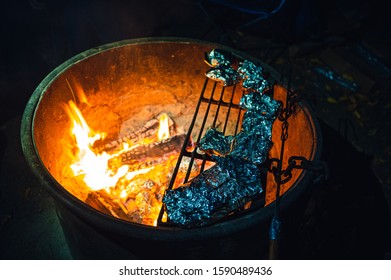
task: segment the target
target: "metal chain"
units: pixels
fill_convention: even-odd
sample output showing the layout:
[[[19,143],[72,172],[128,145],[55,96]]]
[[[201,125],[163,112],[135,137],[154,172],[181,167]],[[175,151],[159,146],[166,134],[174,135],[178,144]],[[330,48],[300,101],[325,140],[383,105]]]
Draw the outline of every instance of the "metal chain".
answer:
[[[285,171],[286,175],[289,175],[293,169],[300,169],[309,170],[314,172],[318,174],[318,176],[314,179],[313,183],[315,184],[323,182],[328,180],[329,174],[329,172],[328,167],[326,162],[321,160],[313,160],[311,161],[302,156],[291,156],[288,160],[288,164],[289,164],[287,169]],[[291,165],[293,167],[289,168]]]
[[[311,161],[302,156],[291,156],[288,160],[288,166],[283,171],[283,163],[285,143],[288,139],[289,135],[288,131],[289,127],[289,119],[293,114],[296,105],[303,97],[299,92],[291,90],[290,86],[291,74],[291,70],[289,67],[289,76],[287,89],[285,106],[281,111],[278,118],[282,123],[280,156],[279,158],[273,158],[269,159],[269,171],[273,174],[276,185],[275,214],[272,219],[269,234],[270,241],[269,246],[269,259],[277,259],[278,257],[280,232],[281,230],[281,221],[279,216],[280,206],[280,197],[281,199],[280,191],[281,185],[286,183],[291,180],[293,176],[292,173],[293,169],[304,169],[314,171],[320,175],[315,178],[314,183],[318,183],[322,181],[326,181],[328,177],[328,171],[327,164],[323,161]]]
[[[318,183],[322,182],[327,181],[328,177],[328,168],[327,164],[323,161],[319,160],[315,160],[311,161],[302,156],[291,156],[288,160],[288,165],[284,171],[282,168],[282,163],[279,162],[283,159],[273,158],[269,159],[269,170],[273,175],[276,183],[284,184],[291,180],[293,176],[292,173],[293,169],[304,169],[314,171],[318,176],[314,179],[314,183]],[[296,91],[288,91],[287,94],[287,100],[285,108],[282,109],[278,117],[279,120],[283,122],[282,125],[282,130],[280,138],[282,143],[286,142],[289,136],[288,132],[289,126],[289,119],[294,111],[294,107],[299,101],[303,99],[303,95]],[[281,170],[278,169],[281,164]]]
[[[280,210],[280,188],[282,183],[282,173],[285,143],[289,136],[288,132],[289,124],[288,120],[292,113],[292,109],[290,97],[291,97],[290,90],[291,84],[291,67],[289,67],[288,81],[286,97],[285,104],[285,108],[282,109],[279,115],[278,119],[283,122],[282,126],[281,137],[281,143],[280,158],[273,161],[278,164],[272,168],[272,171],[276,185],[275,212],[271,222],[269,233],[269,259],[278,259],[279,251],[279,242],[281,229]],[[283,75],[280,83],[283,84]]]

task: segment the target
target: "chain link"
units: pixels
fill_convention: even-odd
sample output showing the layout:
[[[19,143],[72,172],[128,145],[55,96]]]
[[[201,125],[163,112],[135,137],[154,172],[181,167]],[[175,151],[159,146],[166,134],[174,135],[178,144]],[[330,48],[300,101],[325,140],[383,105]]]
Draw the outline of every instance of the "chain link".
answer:
[[[327,164],[323,161],[318,160],[316,161],[311,161],[302,156],[291,156],[288,160],[288,166],[283,171],[282,166],[282,159],[273,158],[269,159],[269,171],[273,174],[275,182],[278,184],[284,184],[291,180],[293,176],[292,173],[293,169],[303,169],[310,170],[316,172],[318,176],[314,179],[314,183],[317,183],[325,181],[328,179],[328,168]],[[302,99],[302,95],[300,93],[293,91],[288,91],[287,96],[286,107],[282,109],[279,115],[278,119],[283,122],[282,125],[282,130],[280,138],[283,144],[286,142],[289,136],[288,131],[289,127],[289,123],[288,121],[294,111],[295,105]]]

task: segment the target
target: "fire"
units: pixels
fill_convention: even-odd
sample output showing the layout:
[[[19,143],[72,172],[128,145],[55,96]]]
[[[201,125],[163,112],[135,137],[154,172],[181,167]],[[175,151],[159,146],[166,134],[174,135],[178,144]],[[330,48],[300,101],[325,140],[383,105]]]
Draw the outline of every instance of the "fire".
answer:
[[[165,145],[168,138],[176,139],[170,133],[170,126],[173,122],[167,114],[163,113],[158,118],[159,125],[156,129],[156,134],[136,141],[123,142],[120,146],[113,150],[107,151],[98,151],[94,144],[105,139],[106,133],[93,131],[88,125],[81,112],[74,101],[69,101],[64,107],[72,123],[71,132],[75,140],[75,152],[72,156],[72,162],[69,166],[77,180],[86,185],[94,195],[88,197],[85,202],[96,208],[103,200],[112,215],[119,218],[125,217],[131,221],[156,226],[162,204],[161,200],[170,180],[169,176],[175,166],[179,151],[179,147],[162,155],[153,148]],[[152,153],[140,156],[140,151],[148,150],[152,146]],[[98,197],[99,202],[90,204],[87,199],[94,199]],[[130,161],[126,156],[124,161],[124,155],[130,155]]]
[[[70,118],[73,122],[72,134],[75,136],[76,145],[79,150],[74,163],[70,167],[76,176],[82,175],[87,186],[93,190],[98,190],[115,186],[119,179],[127,173],[128,169],[126,165],[122,166],[115,172],[112,170],[108,169],[108,162],[114,155],[110,155],[105,152],[97,154],[93,151],[92,147],[95,142],[105,137],[105,133],[97,133],[91,130],[85,120],[81,112],[73,101],[69,101],[67,106],[65,108]]]
[[[158,139],[161,141],[169,138],[170,136],[169,126],[169,122],[168,115],[164,113],[159,117],[159,124],[158,135]]]

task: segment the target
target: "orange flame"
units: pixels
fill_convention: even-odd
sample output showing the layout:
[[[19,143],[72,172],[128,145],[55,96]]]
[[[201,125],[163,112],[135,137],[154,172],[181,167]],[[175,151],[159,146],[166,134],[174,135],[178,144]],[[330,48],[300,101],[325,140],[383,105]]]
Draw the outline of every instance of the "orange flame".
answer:
[[[92,150],[92,146],[98,139],[104,139],[105,133],[97,133],[91,130],[87,124],[81,112],[73,101],[69,101],[65,108],[70,118],[73,122],[72,132],[75,137],[76,144],[79,150],[76,156],[75,162],[70,166],[76,176],[82,175],[85,183],[93,190],[98,190],[115,186],[119,179],[127,173],[128,169],[126,165],[120,167],[116,172],[108,169],[108,160],[115,155],[110,155],[104,152],[97,154]]]
[[[160,142],[161,141],[167,139],[170,137],[169,122],[169,118],[167,114],[164,113],[160,115],[159,120],[158,138]]]
[[[109,154],[104,151],[98,154],[92,149],[93,145],[97,140],[104,139],[106,135],[105,133],[99,133],[95,132],[89,127],[77,105],[71,100],[65,105],[65,109],[70,118],[73,122],[72,133],[75,137],[76,145],[79,151],[77,153],[74,163],[70,166],[75,176],[84,176],[83,179],[87,186],[93,190],[107,189],[116,185],[120,178],[125,177],[128,181],[140,174],[148,173],[152,168],[146,168],[135,171],[128,172],[129,168],[127,165],[122,165],[117,170],[109,169],[108,164],[109,160],[116,157],[122,153],[129,151],[137,147],[138,144],[131,146],[126,143],[123,143],[122,148],[117,153]],[[166,139],[170,136],[169,127],[169,120],[168,115],[164,113],[159,118],[158,137],[159,141]]]

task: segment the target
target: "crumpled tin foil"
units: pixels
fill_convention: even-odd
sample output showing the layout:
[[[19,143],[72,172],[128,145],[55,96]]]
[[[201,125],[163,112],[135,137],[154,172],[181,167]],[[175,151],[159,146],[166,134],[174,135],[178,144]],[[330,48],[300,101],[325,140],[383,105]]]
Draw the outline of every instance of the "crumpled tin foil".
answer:
[[[231,155],[235,157],[241,157],[245,159],[254,163],[259,164],[265,161],[272,144],[268,137],[258,134],[250,134],[242,131],[235,137],[235,141],[234,148]]]
[[[273,99],[267,95],[263,95],[258,92],[251,92],[244,95],[241,99],[239,104],[242,108],[247,110],[248,112],[252,112],[257,114],[264,118],[268,118],[275,119],[277,113],[281,105],[280,102]]]
[[[245,60],[241,62],[240,61],[239,66],[237,72],[238,72],[240,76],[244,79],[247,79],[253,76],[262,76],[263,74],[263,70],[262,66],[257,65],[253,62],[248,60]]]
[[[219,67],[223,68],[228,67],[232,65],[234,60],[233,56],[229,52],[219,49],[214,49],[209,52],[210,53],[205,53],[205,61],[209,66],[214,68]]]
[[[231,155],[241,157],[257,164],[264,162],[272,145],[271,139],[272,135],[272,126],[280,107],[280,103],[267,95],[262,95],[258,92],[250,92],[242,97],[239,104],[241,107],[247,110],[244,115],[242,123],[242,130],[235,138]]]
[[[248,91],[256,91],[262,93],[269,88],[269,82],[264,78],[263,67],[249,60],[245,60],[239,63],[239,66],[236,71],[232,66],[233,60],[232,55],[224,51],[215,49],[210,52],[205,54],[205,62],[212,68],[206,72],[206,76],[211,79],[220,83],[224,86],[230,86],[237,83],[242,79],[242,87]]]
[[[260,173],[258,167],[252,162],[240,158],[236,158],[229,156],[218,158],[218,163],[195,178],[186,185],[180,187],[174,190],[167,190],[163,199],[165,204],[170,221],[180,226],[187,228],[203,226],[213,223],[229,214],[229,213],[242,207],[252,198],[261,193],[262,189],[260,181]]]
[[[239,77],[237,73],[230,65],[226,67],[212,68],[205,73],[207,74],[205,74],[208,78],[220,83],[224,86],[230,86],[235,84],[239,82],[240,81]]]
[[[248,90],[249,91],[256,91],[262,93],[269,87],[269,83],[268,82],[264,77],[263,68],[253,62],[247,60],[243,60],[245,61],[239,63],[239,66],[237,71],[240,76],[243,80],[242,87]]]
[[[224,134],[216,129],[217,128],[210,128],[201,139],[198,144],[198,147],[206,153],[210,155],[214,155],[223,156],[227,155],[231,150],[231,146],[233,138],[232,136],[224,136]]]
[[[263,118],[265,117],[260,117],[258,113],[250,112],[249,111],[244,114],[244,117],[242,123],[242,131],[240,132],[246,132],[246,134],[255,135],[260,135],[264,138],[270,140],[272,135],[272,127],[273,119]]]
[[[222,50],[214,49],[208,53],[205,53],[205,61],[208,65],[213,67],[205,73],[208,78],[220,83],[224,86],[230,86],[235,84],[239,82],[240,78],[238,74],[235,69],[231,66],[234,60],[233,56],[229,52]]]

